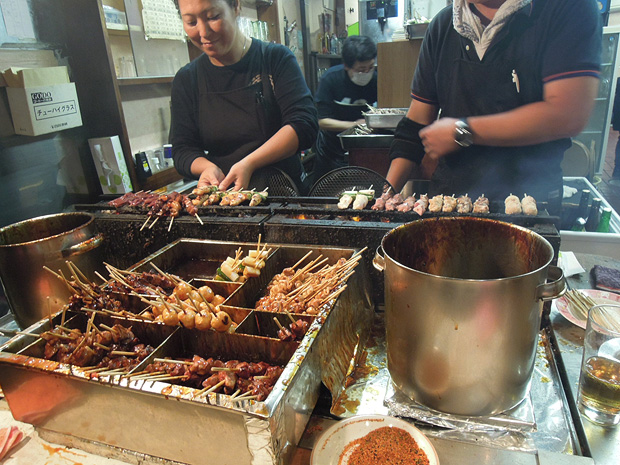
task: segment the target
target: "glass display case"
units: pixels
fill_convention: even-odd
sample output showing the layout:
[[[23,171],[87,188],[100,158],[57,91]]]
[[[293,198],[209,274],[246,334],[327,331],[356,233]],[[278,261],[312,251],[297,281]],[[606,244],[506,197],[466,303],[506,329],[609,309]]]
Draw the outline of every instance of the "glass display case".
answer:
[[[600,84],[594,108],[586,128],[575,139],[584,144],[589,151],[588,156],[592,158],[593,172],[588,174],[588,178],[592,179],[594,174],[602,172],[604,165],[610,125],[618,71],[617,72],[618,43],[620,39],[620,26],[610,26],[604,28],[603,35],[602,60]]]

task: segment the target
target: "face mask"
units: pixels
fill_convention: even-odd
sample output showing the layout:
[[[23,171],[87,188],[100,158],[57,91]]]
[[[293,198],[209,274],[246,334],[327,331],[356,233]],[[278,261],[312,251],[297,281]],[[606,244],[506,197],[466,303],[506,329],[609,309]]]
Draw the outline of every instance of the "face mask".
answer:
[[[366,73],[353,73],[353,77],[352,75],[351,80],[354,84],[361,86],[366,86],[372,79],[374,75],[374,69],[373,69]]]

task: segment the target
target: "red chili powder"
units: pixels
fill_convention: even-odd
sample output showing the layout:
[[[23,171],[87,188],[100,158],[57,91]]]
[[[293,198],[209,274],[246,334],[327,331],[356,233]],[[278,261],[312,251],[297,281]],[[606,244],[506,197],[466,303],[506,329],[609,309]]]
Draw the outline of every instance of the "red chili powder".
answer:
[[[348,465],[429,465],[429,461],[425,453],[418,445],[411,435],[406,431],[400,428],[394,427],[383,427],[375,430],[363,437],[351,442],[345,448],[339,459],[339,465],[341,465],[351,449],[355,447],[348,460]]]

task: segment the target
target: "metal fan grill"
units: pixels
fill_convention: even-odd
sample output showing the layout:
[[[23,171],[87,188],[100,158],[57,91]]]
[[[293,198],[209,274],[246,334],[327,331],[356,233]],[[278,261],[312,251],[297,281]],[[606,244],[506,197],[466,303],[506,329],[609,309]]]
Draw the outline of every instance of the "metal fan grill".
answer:
[[[378,173],[367,168],[361,167],[348,167],[336,168],[323,176],[314,184],[310,190],[309,196],[324,197],[340,196],[344,191],[368,189],[370,186],[380,195],[388,189],[392,187],[388,181]]]
[[[295,183],[288,174],[276,167],[265,167],[254,172],[249,185],[259,191],[261,191],[268,187],[269,188],[268,192],[270,196],[294,197],[299,196],[299,191]]]

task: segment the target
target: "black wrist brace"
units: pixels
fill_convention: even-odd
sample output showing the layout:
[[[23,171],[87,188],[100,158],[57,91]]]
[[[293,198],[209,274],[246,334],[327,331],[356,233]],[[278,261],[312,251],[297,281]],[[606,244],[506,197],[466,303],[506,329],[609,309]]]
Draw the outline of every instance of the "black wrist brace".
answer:
[[[394,138],[391,144],[389,154],[390,160],[397,158],[404,158],[414,162],[419,165],[424,156],[425,152],[421,139],[418,132],[427,125],[425,125],[415,122],[405,116],[399,123],[395,131]]]

